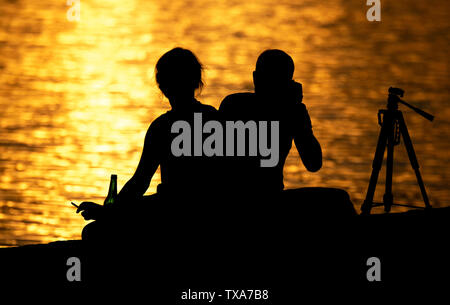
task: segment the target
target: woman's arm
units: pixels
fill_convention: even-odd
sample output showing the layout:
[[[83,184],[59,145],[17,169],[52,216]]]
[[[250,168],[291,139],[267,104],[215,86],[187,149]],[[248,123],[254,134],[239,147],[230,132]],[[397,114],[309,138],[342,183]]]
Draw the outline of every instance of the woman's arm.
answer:
[[[158,137],[159,129],[154,121],[151,125],[148,130],[145,138],[143,150],[140,161],[134,174],[130,180],[126,183],[119,193],[117,199],[119,203],[122,202],[122,203],[142,197],[148,188],[152,178],[160,163],[160,155],[158,151],[158,141]]]
[[[91,202],[82,202],[77,209],[77,213],[82,212],[81,215],[87,220],[93,219],[97,220],[108,216],[109,213],[113,213],[113,210],[127,202],[132,202],[141,197],[145,193],[156,170],[160,163],[160,155],[158,151],[159,143],[159,139],[158,135],[159,131],[158,124],[153,123],[148,130],[145,139],[142,155],[139,163],[134,175],[125,185],[117,196],[117,205],[116,203],[110,208],[105,208],[104,206]]]

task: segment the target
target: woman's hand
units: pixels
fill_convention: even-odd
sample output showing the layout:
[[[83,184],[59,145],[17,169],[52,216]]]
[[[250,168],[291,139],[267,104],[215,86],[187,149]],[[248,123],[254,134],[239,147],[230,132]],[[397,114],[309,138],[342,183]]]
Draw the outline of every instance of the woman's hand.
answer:
[[[103,216],[105,212],[104,210],[104,206],[97,204],[93,202],[82,202],[79,206],[76,212],[77,213],[81,212],[81,214],[84,218],[86,220],[97,220]]]

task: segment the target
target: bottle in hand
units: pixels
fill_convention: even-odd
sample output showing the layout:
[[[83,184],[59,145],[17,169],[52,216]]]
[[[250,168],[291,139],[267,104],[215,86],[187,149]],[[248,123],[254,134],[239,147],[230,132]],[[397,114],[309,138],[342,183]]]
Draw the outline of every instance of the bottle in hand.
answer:
[[[114,204],[115,201],[117,196],[117,175],[113,174],[112,173],[111,177],[109,189],[108,194],[104,202],[104,205],[107,206]]]

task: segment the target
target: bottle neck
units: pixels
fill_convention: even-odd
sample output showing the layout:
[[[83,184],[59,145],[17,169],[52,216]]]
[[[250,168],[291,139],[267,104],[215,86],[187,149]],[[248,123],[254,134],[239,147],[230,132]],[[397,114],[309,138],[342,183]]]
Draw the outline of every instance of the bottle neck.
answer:
[[[105,200],[104,204],[107,205],[114,203],[115,200],[117,196],[117,175],[111,175],[111,177],[109,189],[108,194]]]

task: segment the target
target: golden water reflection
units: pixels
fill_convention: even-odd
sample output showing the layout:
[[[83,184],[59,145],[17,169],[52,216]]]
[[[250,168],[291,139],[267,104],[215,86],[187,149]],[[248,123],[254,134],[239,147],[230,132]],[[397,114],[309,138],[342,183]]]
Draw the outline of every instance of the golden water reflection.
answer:
[[[102,201],[106,194],[110,173],[118,174],[119,188],[132,175],[139,159],[145,133],[150,122],[169,108],[154,84],[153,70],[156,60],[166,51],[175,46],[183,46],[194,51],[206,67],[206,86],[199,99],[216,107],[227,94],[252,88],[251,73],[258,54],[266,48],[280,48],[292,55],[296,64],[295,78],[304,84],[305,101],[311,114],[316,134],[324,148],[324,168],[318,173],[309,173],[299,166],[298,155],[292,151],[285,168],[286,187],[319,186],[341,187],[347,190],[356,204],[360,205],[366,189],[378,131],[376,120],[377,109],[384,106],[387,88],[392,85],[404,87],[407,100],[437,115],[437,120],[432,125],[407,111],[407,118],[432,203],[438,207],[449,203],[449,120],[450,116],[448,83],[449,79],[449,4],[445,0],[384,2],[381,23],[370,23],[365,20],[366,7],[356,0],[314,1],[231,1],[227,0],[163,1],[130,0],[126,1],[82,0],[81,21],[69,23],[66,18],[67,7],[64,0],[26,1],[0,0],[0,143],[0,246],[78,238],[84,222],[67,202],[86,200]],[[400,149],[396,157],[395,193],[401,202],[421,202],[405,153]],[[158,173],[148,192],[153,193],[160,179]]]

